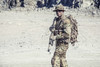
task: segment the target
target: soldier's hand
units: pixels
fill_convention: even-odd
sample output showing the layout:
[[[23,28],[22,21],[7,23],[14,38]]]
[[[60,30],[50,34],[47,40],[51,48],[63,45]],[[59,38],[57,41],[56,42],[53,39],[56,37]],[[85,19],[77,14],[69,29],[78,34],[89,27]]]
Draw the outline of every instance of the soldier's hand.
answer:
[[[47,51],[51,54],[50,50],[51,50],[50,44]]]
[[[48,49],[49,54],[51,54],[50,49]]]
[[[56,39],[62,39],[64,37],[60,35],[58,35],[57,34]]]
[[[47,51],[50,52],[50,46],[49,44],[48,49]]]
[[[50,52],[50,49],[48,49],[48,52]]]

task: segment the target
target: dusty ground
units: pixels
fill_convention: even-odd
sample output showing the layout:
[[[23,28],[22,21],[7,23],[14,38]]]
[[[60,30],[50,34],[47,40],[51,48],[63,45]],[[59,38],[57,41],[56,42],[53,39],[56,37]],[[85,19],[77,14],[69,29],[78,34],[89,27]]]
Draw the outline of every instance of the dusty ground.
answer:
[[[4,11],[0,12],[0,67],[51,67],[50,61],[52,57],[54,51],[54,47],[51,48],[51,54],[48,53],[47,50],[49,38],[50,33],[49,28],[52,23],[53,19],[55,15],[56,14],[51,11],[47,10],[48,11],[43,11],[43,10],[38,12],[36,11],[27,11],[29,12],[23,11]],[[67,52],[67,59],[69,67],[100,67],[100,30],[100,17],[94,16],[96,17],[94,17],[90,15],[85,15],[82,13],[77,14],[76,12],[72,13],[73,12],[65,12],[65,14],[69,14],[70,13],[76,18],[79,23],[78,22],[79,30],[78,43],[74,47],[70,45],[70,46]]]

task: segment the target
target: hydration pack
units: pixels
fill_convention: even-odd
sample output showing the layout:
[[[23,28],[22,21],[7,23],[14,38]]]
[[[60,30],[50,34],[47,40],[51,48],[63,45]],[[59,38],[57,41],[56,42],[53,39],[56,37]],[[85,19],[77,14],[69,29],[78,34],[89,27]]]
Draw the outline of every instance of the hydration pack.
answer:
[[[77,42],[78,30],[78,23],[71,15],[66,17],[68,17],[68,18],[71,22],[72,27],[71,28],[71,35],[70,42],[74,47],[75,43],[76,42]]]

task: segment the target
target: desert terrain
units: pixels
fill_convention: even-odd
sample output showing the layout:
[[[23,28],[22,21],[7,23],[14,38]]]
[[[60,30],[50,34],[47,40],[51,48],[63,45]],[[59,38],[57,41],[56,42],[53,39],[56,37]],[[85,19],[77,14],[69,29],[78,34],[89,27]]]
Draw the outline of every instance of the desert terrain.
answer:
[[[49,9],[45,10],[46,9],[42,10],[36,9],[38,10],[30,11],[26,10],[23,8],[18,7],[10,11],[11,10],[4,11],[0,11],[0,67],[51,67],[51,59],[53,55],[55,47],[55,44],[52,48],[51,46],[51,54],[47,52],[49,40],[50,33],[49,28],[51,26],[53,19],[56,15],[53,11],[54,8]],[[67,58],[68,66],[71,67],[100,67],[100,13],[95,13],[94,11],[93,14],[91,14],[87,12],[81,11],[82,10],[79,11],[75,9],[66,9],[65,14],[67,15],[71,14],[78,22],[79,35],[78,36],[78,41],[75,46],[72,46],[71,43],[67,52]]]

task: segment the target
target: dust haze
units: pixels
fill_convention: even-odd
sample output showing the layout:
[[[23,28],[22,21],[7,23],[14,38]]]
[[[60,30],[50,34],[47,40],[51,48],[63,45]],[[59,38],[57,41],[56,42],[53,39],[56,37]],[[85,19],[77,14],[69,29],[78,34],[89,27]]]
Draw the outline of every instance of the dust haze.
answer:
[[[56,6],[56,3],[52,3],[51,5],[46,4],[43,0],[24,0],[24,7],[21,7],[21,3],[17,0],[17,2],[16,6],[13,5],[10,10],[9,8],[9,4],[4,1],[5,0],[0,0],[0,67],[52,67],[51,64],[51,59],[53,55],[55,48],[55,44],[51,49],[51,54],[47,52],[49,40],[50,33],[49,28],[51,26],[53,19],[56,15],[53,11],[54,10],[54,6]],[[70,15],[70,14],[76,19],[78,23],[79,33],[78,37],[78,41],[75,46],[72,46],[71,43],[67,52],[67,58],[68,66],[71,67],[100,67],[100,2],[97,1],[97,3],[91,0],[83,0],[83,4],[82,2],[81,5],[74,7],[72,6],[74,5],[64,5],[65,10],[65,15]],[[37,1],[40,1],[41,5],[37,5]],[[62,4],[64,4],[63,1]]]

